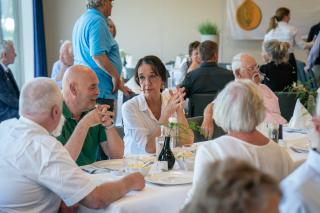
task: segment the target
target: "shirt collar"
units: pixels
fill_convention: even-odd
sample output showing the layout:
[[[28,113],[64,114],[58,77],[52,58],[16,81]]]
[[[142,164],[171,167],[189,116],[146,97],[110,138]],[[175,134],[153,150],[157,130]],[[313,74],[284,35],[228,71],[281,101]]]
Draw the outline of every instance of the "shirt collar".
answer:
[[[3,67],[4,71],[9,72],[9,70],[8,66],[4,65],[1,61],[0,63],[2,67]]]
[[[87,10],[89,11],[88,12],[98,15],[104,18],[106,18],[99,10],[92,8]]]
[[[200,64],[200,67],[204,67],[213,66],[217,66],[217,63],[215,62],[204,62]]]
[[[40,131],[48,135],[49,135],[49,133],[47,129],[46,129],[42,126],[32,120],[22,116],[20,116],[19,120],[24,123],[28,124],[28,126],[32,127],[39,130]]]
[[[283,21],[279,21],[278,24],[279,25],[288,25],[288,23]]]
[[[311,150],[310,148],[308,157],[306,163],[306,164],[312,168],[314,170],[320,175],[320,169],[319,165],[320,159],[320,154],[319,152],[312,149]]]
[[[138,100],[139,110],[142,111],[147,111],[149,108],[144,95],[142,92],[141,94],[137,96]],[[161,107],[164,107],[166,101],[163,94],[161,94],[161,98],[162,102]]]
[[[74,119],[74,118],[68,107],[64,101],[63,102],[63,115],[65,118],[66,119]],[[88,113],[88,111],[84,112],[82,112],[80,118],[80,119]]]

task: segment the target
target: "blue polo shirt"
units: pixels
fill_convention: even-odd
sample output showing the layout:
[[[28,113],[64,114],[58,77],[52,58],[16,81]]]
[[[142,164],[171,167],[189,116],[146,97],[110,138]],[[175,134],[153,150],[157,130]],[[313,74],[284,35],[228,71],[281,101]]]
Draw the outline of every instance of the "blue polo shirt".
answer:
[[[74,56],[74,64],[80,64],[85,65],[91,68],[96,73],[99,80],[99,88],[100,92],[98,97],[106,99],[117,99],[117,93],[112,94],[112,88],[113,88],[111,76],[98,67],[92,58],[92,56],[98,56],[104,54],[106,54],[120,75],[121,74],[122,66],[119,50],[119,47],[117,43],[113,38],[109,30],[106,19],[101,12],[95,9],[88,9],[76,22],[73,29],[72,37]]]

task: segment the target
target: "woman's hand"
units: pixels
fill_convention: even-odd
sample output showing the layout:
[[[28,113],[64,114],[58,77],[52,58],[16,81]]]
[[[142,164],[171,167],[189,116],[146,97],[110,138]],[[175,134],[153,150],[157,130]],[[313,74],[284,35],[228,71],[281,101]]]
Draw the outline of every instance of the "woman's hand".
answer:
[[[183,113],[184,97],[185,95],[184,88],[178,88],[176,92],[174,94],[172,90],[169,90],[169,95],[170,97],[168,102],[166,106],[161,109],[161,113],[160,120],[159,118],[160,123],[165,124],[168,122],[169,117],[171,117],[173,113],[178,112],[176,113],[181,113],[181,110]]]

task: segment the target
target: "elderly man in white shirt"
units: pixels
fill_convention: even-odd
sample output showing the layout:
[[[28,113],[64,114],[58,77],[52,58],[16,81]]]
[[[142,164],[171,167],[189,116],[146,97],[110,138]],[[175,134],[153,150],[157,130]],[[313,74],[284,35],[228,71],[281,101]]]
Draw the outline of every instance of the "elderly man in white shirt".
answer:
[[[132,174],[114,182],[105,183],[99,186],[85,173],[77,166],[70,156],[67,150],[53,137],[49,134],[59,134],[63,124],[63,120],[61,116],[62,106],[62,96],[60,91],[54,81],[47,78],[37,78],[25,85],[22,90],[20,98],[20,120],[12,119],[5,121],[0,124],[0,133],[1,137],[0,142],[0,212],[57,212],[62,199],[67,206],[71,206],[79,202],[90,208],[102,208],[121,197],[131,190],[141,190],[144,186],[143,175],[136,173]]]
[[[315,148],[309,150],[309,154],[307,159],[305,163],[303,164],[296,170],[285,179],[281,183],[281,187],[283,194],[283,198],[280,207],[281,212],[286,213],[302,212],[307,213],[316,213],[320,212],[320,204],[319,200],[320,194],[320,151],[320,116],[313,119],[315,127],[317,133],[316,138],[313,142],[313,147]]]

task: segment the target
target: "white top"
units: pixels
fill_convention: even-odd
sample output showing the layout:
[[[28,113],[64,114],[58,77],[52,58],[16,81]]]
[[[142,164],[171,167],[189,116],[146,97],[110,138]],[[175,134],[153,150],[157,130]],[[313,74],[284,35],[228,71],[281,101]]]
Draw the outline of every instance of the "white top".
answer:
[[[95,189],[97,185],[90,179],[89,175],[85,174],[74,162],[65,148],[53,137],[49,135],[48,131],[36,123],[24,117],[20,117],[20,120],[12,119],[5,121],[0,124],[0,200],[0,212],[57,212],[62,199],[68,206],[74,205]]]
[[[226,158],[231,157],[239,159],[246,161],[257,168],[279,180],[285,177],[291,172],[293,168],[293,164],[292,160],[288,154],[286,150],[285,150],[273,141],[269,141],[268,144],[261,146],[253,145],[239,139],[226,135],[210,141],[203,145],[199,147],[196,154],[194,171],[193,184],[191,191],[189,192],[187,201],[190,200],[195,189],[202,181],[202,177],[205,172],[207,172],[203,170],[206,169],[207,165],[217,160],[222,160]]]
[[[298,30],[297,28],[285,22],[281,21],[279,23],[278,21],[278,26],[274,29],[270,30],[264,37],[264,41],[268,41],[274,39],[278,40],[282,42],[288,42],[290,45],[290,47],[288,51],[289,53],[293,53],[294,47],[296,46],[300,48],[300,49],[304,49],[305,48],[307,43],[302,40],[300,34],[299,36]]]
[[[123,139],[125,144],[125,148],[124,153],[125,155],[130,154],[146,154],[145,148],[147,143],[147,136],[152,133],[155,129],[159,127],[159,123],[157,119],[156,119],[151,111],[148,106],[143,93],[138,95],[124,103],[122,109],[123,122],[124,126],[124,131],[125,135]],[[165,106],[167,102],[162,94],[162,104],[161,109]]]
[[[320,212],[320,205],[319,201],[320,191],[320,169],[319,165],[320,159],[320,153],[310,149],[307,161],[301,166],[281,182],[281,187],[283,194],[282,203],[281,201],[280,210],[282,212],[301,212],[316,213]]]

